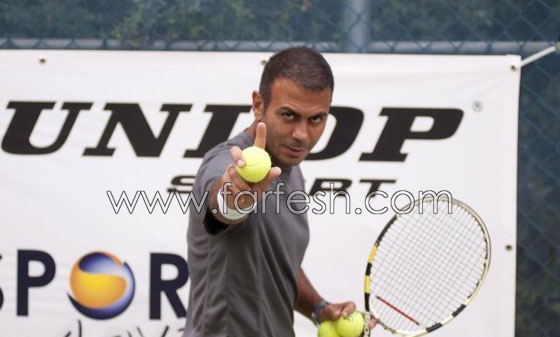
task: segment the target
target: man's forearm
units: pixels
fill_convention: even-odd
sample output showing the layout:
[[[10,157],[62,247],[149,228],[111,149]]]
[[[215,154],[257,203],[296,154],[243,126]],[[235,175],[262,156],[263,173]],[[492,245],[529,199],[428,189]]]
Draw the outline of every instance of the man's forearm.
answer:
[[[298,300],[295,308],[298,312],[311,319],[311,315],[315,306],[324,299],[319,295],[310,282],[301,268],[298,273],[298,278],[297,282],[298,286]]]

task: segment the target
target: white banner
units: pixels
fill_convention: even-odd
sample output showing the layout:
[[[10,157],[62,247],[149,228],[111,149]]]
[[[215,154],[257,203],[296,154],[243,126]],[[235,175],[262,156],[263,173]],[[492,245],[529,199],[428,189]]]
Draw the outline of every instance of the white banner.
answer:
[[[203,154],[212,146],[238,133],[251,123],[250,103],[268,53],[219,53],[64,51],[0,51],[0,187],[1,222],[0,253],[0,336],[30,337],[96,336],[181,336],[190,285],[186,257],[187,218],[177,198],[166,199],[170,190],[186,199]],[[307,192],[329,188],[329,183],[351,195],[348,215],[345,200],[336,201],[334,214],[309,214],[311,237],[303,268],[318,291],[331,302],[352,300],[363,310],[363,276],[370,247],[393,212],[379,215],[368,214],[363,200],[370,191],[380,189],[390,196],[373,198],[374,208],[390,207],[390,197],[402,189],[417,197],[419,191],[447,191],[476,210],[488,227],[493,249],[489,274],[474,302],[450,324],[434,332],[433,336],[513,336],[515,303],[516,183],[517,119],[520,74],[511,67],[520,63],[519,56],[438,56],[325,54],[335,74],[335,91],[327,127],[312,156],[302,164]],[[296,315],[296,336],[316,336],[316,330],[309,320]],[[104,282],[103,292],[91,287],[92,280]],[[158,191],[167,210],[153,203]],[[378,327],[374,336],[391,335]],[[401,194],[397,202],[407,202]]]

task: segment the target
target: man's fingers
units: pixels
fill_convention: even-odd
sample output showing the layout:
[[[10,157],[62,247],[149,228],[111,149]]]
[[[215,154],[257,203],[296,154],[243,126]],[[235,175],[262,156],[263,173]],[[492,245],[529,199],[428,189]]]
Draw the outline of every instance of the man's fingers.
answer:
[[[336,304],[331,304],[323,309],[320,314],[321,318],[322,318],[321,321],[327,320],[330,321],[335,321],[339,318],[340,318],[342,312],[341,309],[340,305]]]
[[[228,165],[228,175],[230,179],[231,182],[240,190],[250,191],[252,189],[251,188],[247,182],[241,177],[237,171],[237,170],[233,164]]]
[[[342,316],[346,318],[347,317],[356,310],[356,307],[354,303],[352,302],[345,302],[344,304],[343,302]]]
[[[257,186],[256,184],[256,189],[260,191],[266,190],[267,188],[273,180],[277,178],[281,174],[281,170],[279,167],[275,166],[276,167],[272,167],[263,181],[259,182]]]
[[[266,143],[266,125],[262,122],[257,123],[256,132],[255,141],[254,145],[263,149],[265,149]]]
[[[276,166],[271,168],[266,178],[265,178],[268,183],[272,182],[275,179],[280,176],[280,175],[282,171],[280,167]]]
[[[237,146],[233,146],[230,150],[230,153],[233,160],[236,166],[243,167],[245,164],[244,159],[242,154],[242,150]]]
[[[226,198],[226,202],[229,208],[233,209],[235,206],[234,200],[238,193],[245,191],[253,192],[251,186],[244,180],[242,178],[237,171],[235,164],[229,164],[226,169],[226,171],[222,179],[224,183],[222,189],[225,193],[226,189],[228,193]],[[248,195],[243,195],[238,198],[238,207],[245,208],[253,204],[253,198]],[[227,182],[230,185],[226,186]]]

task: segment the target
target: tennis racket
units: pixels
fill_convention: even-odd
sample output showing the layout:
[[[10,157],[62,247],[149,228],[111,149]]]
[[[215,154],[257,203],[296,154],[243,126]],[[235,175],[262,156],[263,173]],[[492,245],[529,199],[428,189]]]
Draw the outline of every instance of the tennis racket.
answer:
[[[467,205],[457,200],[440,197],[436,198],[425,198],[409,204],[400,210],[412,210],[406,214],[396,214],[383,229],[371,250],[365,274],[365,318],[364,336],[370,336],[368,323],[372,317],[384,328],[395,334],[407,336],[420,336],[433,331],[448,323],[464,310],[478,292],[489,269],[491,250],[488,232],[481,218]]]

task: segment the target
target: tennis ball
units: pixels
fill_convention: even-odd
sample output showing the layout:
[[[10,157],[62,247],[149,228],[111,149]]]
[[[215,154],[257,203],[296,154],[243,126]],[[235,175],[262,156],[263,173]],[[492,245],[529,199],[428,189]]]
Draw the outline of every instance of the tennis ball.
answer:
[[[318,337],[340,337],[339,333],[337,331],[333,322],[331,321],[325,321],[320,324],[318,330]]]
[[[363,331],[364,325],[364,319],[362,315],[358,312],[354,312],[345,318],[341,316],[334,324],[337,331],[341,337],[356,337],[360,336]]]
[[[269,155],[266,151],[261,148],[256,146],[252,146],[247,148],[242,151],[245,166],[241,167],[235,166],[238,172],[244,180],[251,183],[255,183],[259,182],[265,178],[271,168],[271,160]]]

